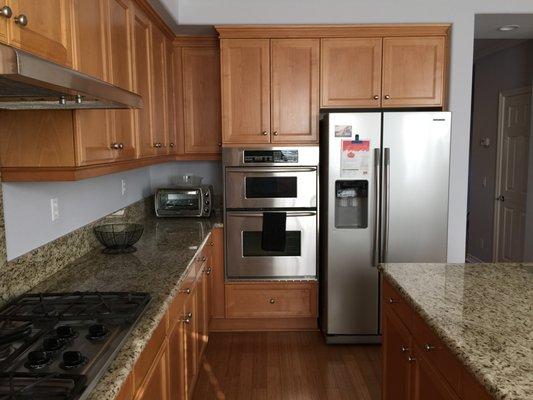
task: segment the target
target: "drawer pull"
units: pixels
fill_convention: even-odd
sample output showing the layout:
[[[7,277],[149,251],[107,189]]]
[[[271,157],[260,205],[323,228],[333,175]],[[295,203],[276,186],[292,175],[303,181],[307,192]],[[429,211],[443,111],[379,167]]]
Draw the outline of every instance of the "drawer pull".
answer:
[[[11,18],[12,14],[12,10],[9,6],[5,5],[0,9],[0,16],[1,16],[7,19]]]
[[[205,270],[206,275],[210,275],[212,271],[212,267],[209,267],[206,269]]]
[[[409,348],[405,346],[401,346],[401,351],[404,352],[408,352],[409,350]]]
[[[185,316],[181,318],[181,320],[183,323],[190,324],[192,320],[192,314],[190,311],[189,313],[185,315]]]
[[[214,242],[210,242],[210,246],[214,246]]]
[[[27,26],[28,24],[28,19],[26,15],[24,14],[20,14],[14,18],[15,23],[23,27]]]
[[[269,302],[270,304],[274,304],[275,303],[275,299],[271,298],[270,297]]]
[[[411,356],[408,356],[407,361],[410,362],[415,362],[416,360],[416,358]]]
[[[429,344],[425,344],[424,347],[424,349],[428,352],[434,350],[435,350],[435,346],[433,346],[428,343]]]
[[[389,304],[394,304],[399,303],[399,301],[391,297],[391,298],[388,299]]]
[[[185,289],[181,289],[180,288],[179,293],[183,293],[188,295],[189,294],[191,293],[191,289],[189,288]]]

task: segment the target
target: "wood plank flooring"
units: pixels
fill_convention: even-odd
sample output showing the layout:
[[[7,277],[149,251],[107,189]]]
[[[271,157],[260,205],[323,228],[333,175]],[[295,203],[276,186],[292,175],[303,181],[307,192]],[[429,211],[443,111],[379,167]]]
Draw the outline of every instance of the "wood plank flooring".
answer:
[[[319,332],[262,332],[258,333],[211,333],[209,342],[195,389],[193,400],[219,399],[238,400],[322,400],[326,399],[345,400],[377,400],[381,398],[380,389],[381,375],[380,346],[372,345],[326,345]]]

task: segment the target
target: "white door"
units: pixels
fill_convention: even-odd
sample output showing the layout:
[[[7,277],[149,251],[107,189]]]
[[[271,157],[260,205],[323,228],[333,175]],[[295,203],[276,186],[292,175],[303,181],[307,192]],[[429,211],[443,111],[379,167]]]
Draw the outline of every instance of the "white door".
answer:
[[[526,211],[529,142],[531,127],[531,87],[501,93],[500,99],[500,113],[498,147],[498,155],[496,193],[496,217],[494,248],[494,261],[509,262],[519,262],[523,260],[524,244],[525,215]]]

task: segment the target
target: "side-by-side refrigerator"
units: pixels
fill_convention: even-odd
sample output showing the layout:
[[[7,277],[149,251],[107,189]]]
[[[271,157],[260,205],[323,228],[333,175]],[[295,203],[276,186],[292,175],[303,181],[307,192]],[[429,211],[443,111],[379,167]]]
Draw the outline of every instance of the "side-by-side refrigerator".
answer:
[[[451,113],[445,112],[352,112],[326,114],[321,124],[321,222],[321,326],[328,343],[380,343],[379,286],[378,263],[446,262]]]

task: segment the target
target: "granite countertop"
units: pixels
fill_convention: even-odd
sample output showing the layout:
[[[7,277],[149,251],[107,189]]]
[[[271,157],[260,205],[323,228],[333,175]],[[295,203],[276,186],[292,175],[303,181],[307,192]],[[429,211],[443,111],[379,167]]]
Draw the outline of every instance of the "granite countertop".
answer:
[[[164,316],[170,302],[178,292],[179,286],[194,258],[197,251],[213,228],[220,225],[220,217],[215,216],[210,219],[159,219],[151,216],[139,222],[144,225],[144,234],[136,245],[138,250],[132,254],[110,255],[103,254],[100,249],[92,251],[75,261],[34,288],[32,292],[114,291],[137,291],[150,293],[152,299],[133,331],[90,395],[89,400],[109,400],[114,399],[153,332]]]
[[[464,364],[496,399],[515,400],[533,399],[533,364],[532,283],[533,264],[382,264],[379,268],[384,275],[406,298],[417,311]]]

